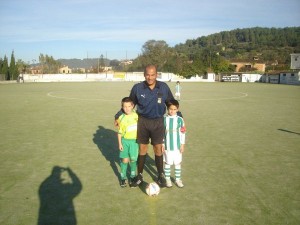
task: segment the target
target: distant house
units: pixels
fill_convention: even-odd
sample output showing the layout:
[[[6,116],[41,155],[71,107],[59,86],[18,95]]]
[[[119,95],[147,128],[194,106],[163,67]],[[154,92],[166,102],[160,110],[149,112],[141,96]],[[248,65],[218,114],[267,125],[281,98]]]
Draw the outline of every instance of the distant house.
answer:
[[[280,79],[279,83],[282,84],[300,84],[300,72],[281,72],[280,75]]]
[[[290,72],[275,72],[264,74],[262,78],[262,82],[268,83],[279,84],[284,84],[299,85],[300,83],[300,72],[292,72],[288,71]]]
[[[270,83],[282,84],[286,84],[299,85],[300,83],[300,54],[298,53],[293,53],[295,54],[290,54],[291,56],[291,67],[290,65],[291,71],[269,72],[271,73],[269,73],[265,74],[263,78],[263,82]]]
[[[105,66],[103,67],[99,67],[101,68],[103,72],[112,71],[112,67],[111,66],[107,67],[109,66]]]
[[[123,60],[123,62],[122,60],[120,64],[125,66],[128,65],[132,64],[134,62],[131,60]]]
[[[60,74],[68,74],[72,73],[72,68],[71,70],[68,66],[64,66],[60,68],[59,71]]]
[[[42,72],[42,68],[39,66],[35,66],[30,68],[31,74],[41,74]]]
[[[276,72],[270,72],[265,74],[264,74],[262,78],[262,82],[267,83],[279,84],[280,82],[280,74]]]
[[[254,71],[265,72],[265,67],[266,67],[265,63],[260,63],[255,61],[257,60],[255,59],[252,61],[247,61],[249,62],[241,61],[231,61],[233,62],[229,63],[235,67],[235,72],[242,72],[241,69],[241,68],[245,68],[249,70],[250,71]]]
[[[296,70],[300,70],[300,53],[293,53],[295,54],[291,54],[291,69]]]

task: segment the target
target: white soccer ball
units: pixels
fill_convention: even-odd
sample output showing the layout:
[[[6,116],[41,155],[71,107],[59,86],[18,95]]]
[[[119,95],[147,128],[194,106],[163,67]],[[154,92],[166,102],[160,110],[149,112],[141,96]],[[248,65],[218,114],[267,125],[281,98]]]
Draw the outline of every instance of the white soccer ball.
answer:
[[[150,183],[149,183],[146,188],[146,193],[150,196],[157,196],[159,194],[160,190],[160,188],[158,184],[154,182]]]

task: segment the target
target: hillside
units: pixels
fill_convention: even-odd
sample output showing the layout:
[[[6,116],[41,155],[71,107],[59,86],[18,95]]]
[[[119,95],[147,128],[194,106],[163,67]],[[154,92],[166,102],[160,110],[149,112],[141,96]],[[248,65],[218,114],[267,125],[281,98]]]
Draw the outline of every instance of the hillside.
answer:
[[[97,68],[100,63],[100,59],[94,58],[78,59],[72,58],[74,59],[58,59],[59,62],[63,65],[65,65],[69,67],[70,68],[89,68],[93,67]],[[103,61],[105,65],[109,65],[110,60],[103,59]]]
[[[206,51],[217,53],[221,56],[227,59],[251,59],[258,56],[260,60],[267,63],[276,61],[280,64],[289,63],[291,53],[300,53],[300,27],[272,28],[267,28],[255,27],[253,28],[237,29],[229,31],[225,31],[210,35],[188,40],[183,44],[176,45],[174,48],[177,52],[189,55],[193,57],[198,54],[202,54]]]

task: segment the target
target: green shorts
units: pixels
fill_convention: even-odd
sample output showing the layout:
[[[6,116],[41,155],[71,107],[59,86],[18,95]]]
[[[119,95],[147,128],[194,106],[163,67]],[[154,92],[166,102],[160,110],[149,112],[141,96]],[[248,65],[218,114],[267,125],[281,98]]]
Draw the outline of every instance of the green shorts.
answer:
[[[139,150],[139,147],[137,142],[134,138],[134,140],[130,139],[126,139],[122,138],[123,151],[120,151],[120,158],[130,158],[131,161],[137,161],[138,154]]]

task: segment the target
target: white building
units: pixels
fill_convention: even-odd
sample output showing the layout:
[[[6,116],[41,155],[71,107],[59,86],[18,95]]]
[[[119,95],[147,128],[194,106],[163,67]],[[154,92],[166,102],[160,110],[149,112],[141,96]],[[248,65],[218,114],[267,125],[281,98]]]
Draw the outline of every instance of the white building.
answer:
[[[59,73],[62,74],[71,74],[72,72],[72,71],[69,67],[64,65],[63,67],[59,68]]]
[[[261,80],[262,75],[260,74],[242,74],[242,82],[260,82]]]
[[[291,54],[291,69],[298,70],[300,69],[300,53],[293,53],[295,54]]]
[[[280,84],[292,84],[296,85],[300,84],[300,72],[281,72],[279,77],[280,81]]]

